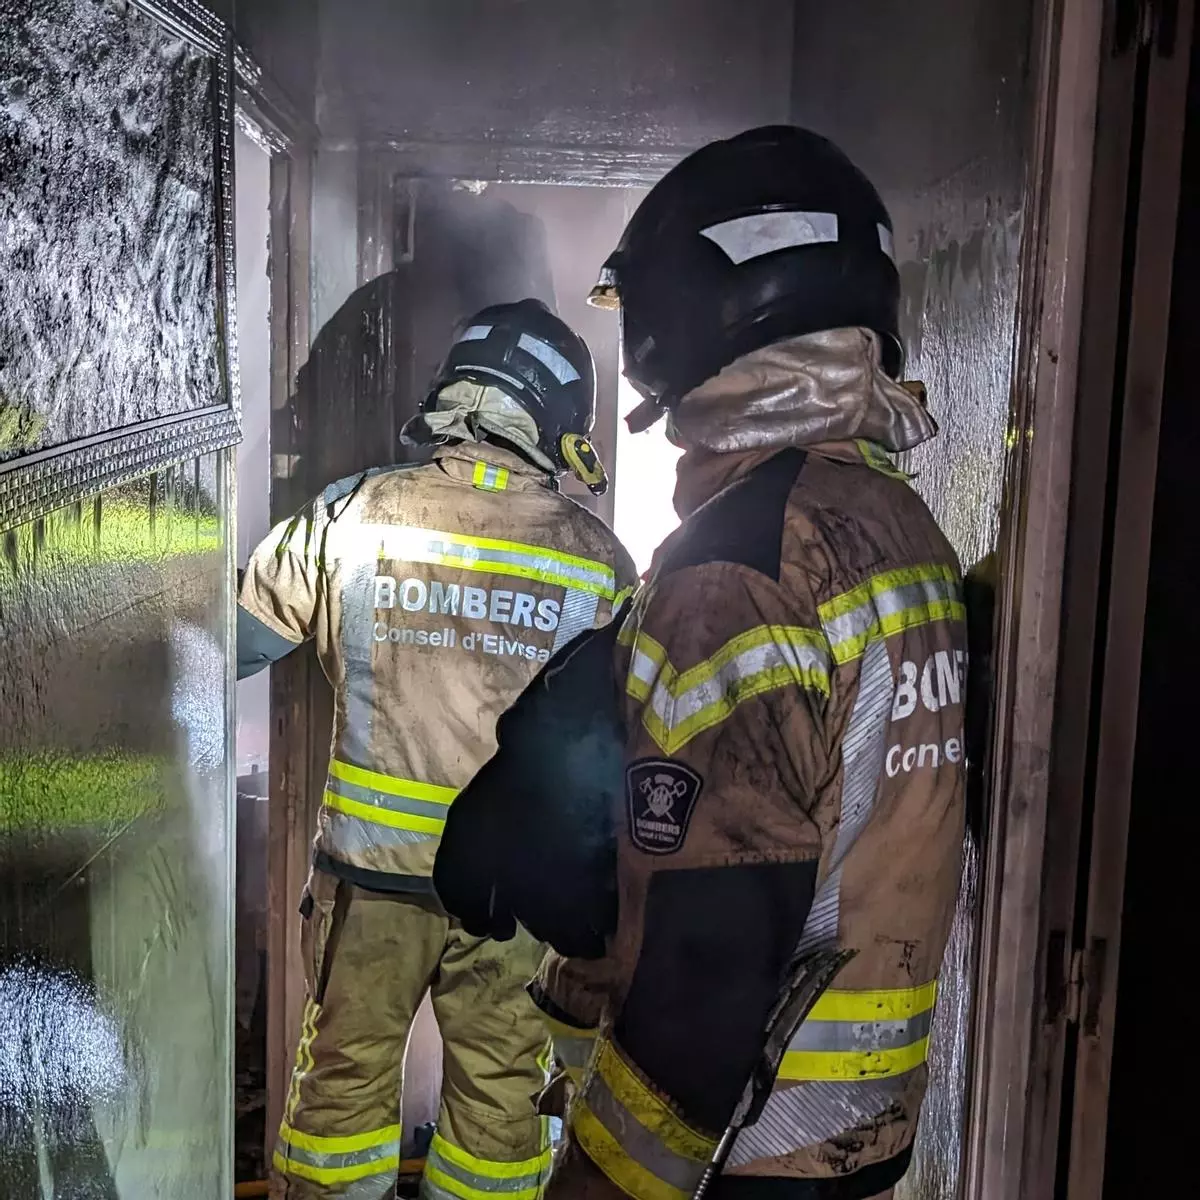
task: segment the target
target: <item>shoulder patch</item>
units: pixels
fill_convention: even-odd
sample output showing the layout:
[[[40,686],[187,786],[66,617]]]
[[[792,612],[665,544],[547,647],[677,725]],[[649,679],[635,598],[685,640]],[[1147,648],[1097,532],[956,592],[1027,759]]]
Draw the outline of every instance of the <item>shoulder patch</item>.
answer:
[[[784,520],[788,498],[803,468],[807,455],[803,449],[791,448],[774,455],[748,475],[729,486],[696,510],[671,537],[665,547],[665,553],[658,574],[664,575],[675,570],[717,562],[728,562],[745,566],[778,581]]]
[[[661,855],[674,853],[680,849],[684,841],[696,801],[703,787],[702,776],[683,763],[669,759],[640,759],[626,767],[626,797],[630,837],[635,847],[647,853]]]

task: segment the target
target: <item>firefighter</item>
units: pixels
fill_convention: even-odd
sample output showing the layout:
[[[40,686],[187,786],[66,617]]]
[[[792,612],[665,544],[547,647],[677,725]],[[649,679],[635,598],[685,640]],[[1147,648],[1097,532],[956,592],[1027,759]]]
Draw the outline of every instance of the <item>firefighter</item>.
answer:
[[[392,1191],[400,1159],[402,1064],[413,1016],[428,989],[444,1043],[442,1101],[422,1183],[422,1196],[442,1200],[537,1194],[549,1167],[548,1139],[534,1102],[545,1081],[547,1033],[524,988],[543,950],[527,933],[502,943],[470,936],[438,905],[429,880],[440,833],[454,796],[495,748],[495,721],[555,650],[584,630],[604,625],[636,579],[632,563],[607,526],[557,491],[557,477],[569,470],[599,494],[607,480],[588,438],[594,417],[595,370],[586,344],[539,302],[530,300],[481,310],[462,329],[404,439],[434,446],[429,462],[368,470],[335,483],[258,546],[243,577],[238,608],[239,678],[311,640],[336,696],[333,742],[309,881],[302,899],[302,952],[307,994],[292,1080],[275,1152],[271,1196],[379,1199]]]
[[[555,1200],[683,1200],[698,1189],[762,1056],[774,1008],[788,985],[825,987],[759,1091],[757,1118],[738,1133],[710,1194],[744,1200],[855,1199],[886,1195],[907,1169],[926,1082],[927,1049],[939,970],[957,896],[964,828],[964,684],[967,642],[959,562],[894,457],[937,434],[920,384],[904,384],[891,219],[871,182],[830,141],[795,127],[765,127],[704,147],[676,166],[644,198],[603,270],[592,301],[619,309],[626,375],[644,400],[628,419],[635,432],[666,416],[670,440],[682,447],[674,499],[683,524],[663,545],[618,631],[595,633],[592,644],[611,644],[615,669],[605,681],[568,673],[586,659],[577,646],[501,723],[500,751],[456,812],[434,878],[443,901],[472,927],[509,935],[517,919],[575,957],[549,953],[530,991],[551,1022],[559,1062],[577,1082],[565,1146],[546,1191]],[[571,925],[550,888],[534,889],[522,855],[541,855],[536,828],[518,826],[519,806],[548,804],[518,752],[537,740],[510,723],[546,689],[591,694],[598,711],[617,690],[618,769],[600,766],[585,786],[610,804],[616,903],[606,904],[601,887],[587,912],[614,914],[601,939]],[[471,821],[492,807],[511,816],[503,857],[466,863]],[[571,762],[570,736],[558,730],[556,762]],[[560,793],[575,795],[576,780],[558,780]]]

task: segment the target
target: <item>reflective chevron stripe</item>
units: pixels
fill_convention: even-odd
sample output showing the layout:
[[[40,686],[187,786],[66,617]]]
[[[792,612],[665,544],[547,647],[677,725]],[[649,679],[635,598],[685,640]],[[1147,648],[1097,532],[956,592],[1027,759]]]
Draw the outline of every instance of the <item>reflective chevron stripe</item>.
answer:
[[[730,640],[709,658],[679,673],[660,644],[642,631],[634,638],[625,688],[633,698],[643,702],[642,720],[647,730],[665,753],[674,754],[701,732],[723,722],[741,703],[766,692],[795,686],[828,697],[830,654],[822,632],[801,627],[760,625]]]
[[[928,564],[885,572],[819,606],[819,615],[834,661],[839,665],[861,657],[869,641],[942,620],[965,621],[961,582],[953,567],[942,564]]]

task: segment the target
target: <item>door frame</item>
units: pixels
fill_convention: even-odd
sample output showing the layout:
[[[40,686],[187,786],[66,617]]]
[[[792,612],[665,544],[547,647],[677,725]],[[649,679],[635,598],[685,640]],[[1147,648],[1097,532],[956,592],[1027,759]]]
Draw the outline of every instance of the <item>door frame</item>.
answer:
[[[1167,39],[1190,46],[1194,0],[1046,0],[1039,17],[1038,68],[1018,336],[1006,527],[1002,532],[989,781],[992,798],[973,1030],[965,1194],[973,1200],[1008,1200],[1015,1196],[1100,1200],[1103,1189],[1107,1113],[1143,629],[1188,70],[1187,51],[1164,54]],[[1148,72],[1140,108],[1138,70]]]
[[[1085,343],[1096,391],[1109,417],[1096,434],[1096,461],[1080,460],[1077,475],[1104,483],[1092,488],[1092,508],[1078,513],[1077,527],[1091,532],[1086,560],[1068,559],[1068,570],[1078,569],[1094,611],[1085,768],[1073,797],[1079,805],[1078,885],[1072,916],[1077,999],[1062,1072],[1065,1087],[1061,1127],[1070,1135],[1057,1177],[1068,1200],[1100,1200],[1104,1190],[1109,1100],[1141,680],[1157,476],[1195,7],[1194,0],[1169,0],[1163,3],[1119,4],[1110,8],[1109,48],[1100,78],[1102,102],[1121,117],[1117,147],[1106,147],[1113,186],[1094,195],[1095,214],[1120,211],[1118,238],[1093,236],[1089,260],[1117,320]]]
[[[971,1200],[1009,1200],[1017,1196],[1050,1196],[1053,1184],[1053,1161],[1041,1133],[1057,1123],[1057,1097],[1045,1084],[1045,1064],[1064,1038],[1061,1022],[1047,1027],[1037,1019],[1045,994],[1043,894],[1046,880],[1060,865],[1047,843],[1056,703],[1062,662],[1062,609],[1074,442],[1104,0],[1043,0],[1036,9],[1032,50],[1034,77],[1012,403],[994,630],[996,665],[986,777],[989,798],[970,1051],[971,1069],[964,1134],[963,1194]]]
[[[240,44],[235,51],[237,123],[271,155],[270,168],[270,507],[272,523],[283,519],[301,503],[306,483],[295,476],[302,449],[297,443],[294,416],[295,382],[309,352],[311,299],[310,262],[313,161],[318,131]],[[288,981],[302,977],[296,907],[308,870],[307,844],[300,845],[293,832],[303,821],[307,806],[309,763],[293,755],[294,736],[290,731],[306,712],[312,656],[295,654],[271,668],[267,864],[267,1008],[265,1162],[269,1164],[283,1111],[292,1052],[291,1039],[299,1024],[301,999]]]

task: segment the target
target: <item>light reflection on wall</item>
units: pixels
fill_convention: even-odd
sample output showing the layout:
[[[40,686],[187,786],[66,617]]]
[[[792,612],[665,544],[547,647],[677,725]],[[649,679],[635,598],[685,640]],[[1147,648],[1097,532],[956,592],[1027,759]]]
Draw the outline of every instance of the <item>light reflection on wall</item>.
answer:
[[[67,970],[19,958],[0,968],[0,1130],[5,1108],[26,1114],[35,1109],[58,1117],[67,1112],[119,1097],[128,1079],[121,1031],[114,1018],[102,1009],[94,985]]]
[[[681,451],[667,441],[665,421],[660,421],[648,431],[634,435],[629,432],[623,418],[640,403],[640,397],[622,375],[619,380],[617,445],[614,477],[614,530],[633,558],[639,572],[646,572],[656,547],[680,524],[672,502],[675,480],[675,467]]]

